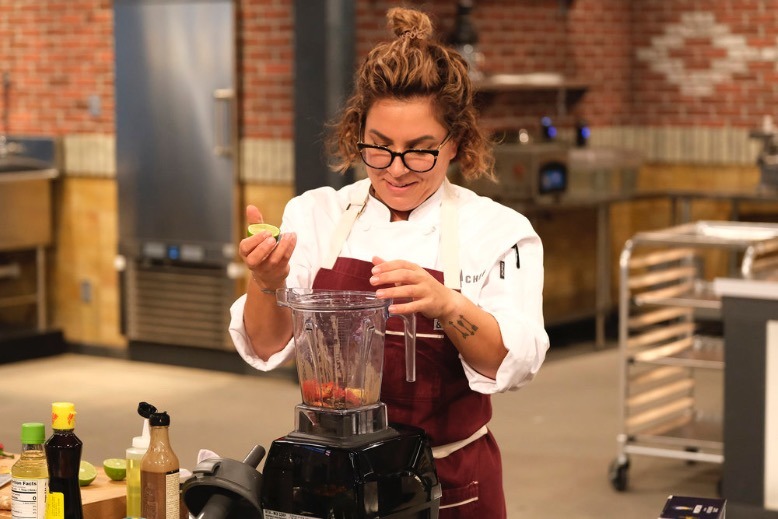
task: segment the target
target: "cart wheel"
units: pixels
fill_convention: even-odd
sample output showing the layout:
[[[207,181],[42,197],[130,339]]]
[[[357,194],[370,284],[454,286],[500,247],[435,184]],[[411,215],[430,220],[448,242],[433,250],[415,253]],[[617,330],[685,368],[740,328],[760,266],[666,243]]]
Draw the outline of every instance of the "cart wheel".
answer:
[[[609,478],[615,490],[622,492],[626,490],[628,479],[627,472],[629,468],[629,458],[624,463],[620,463],[619,459],[615,459],[611,464],[609,468]]]

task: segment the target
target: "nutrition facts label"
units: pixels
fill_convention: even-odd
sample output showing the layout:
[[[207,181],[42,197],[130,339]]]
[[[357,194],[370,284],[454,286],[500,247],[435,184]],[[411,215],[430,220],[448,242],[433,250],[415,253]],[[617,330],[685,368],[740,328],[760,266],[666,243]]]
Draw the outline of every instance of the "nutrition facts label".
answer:
[[[14,478],[11,485],[12,503],[12,516],[15,519],[41,519],[45,518],[46,506],[46,496],[48,488],[48,479],[24,479]]]

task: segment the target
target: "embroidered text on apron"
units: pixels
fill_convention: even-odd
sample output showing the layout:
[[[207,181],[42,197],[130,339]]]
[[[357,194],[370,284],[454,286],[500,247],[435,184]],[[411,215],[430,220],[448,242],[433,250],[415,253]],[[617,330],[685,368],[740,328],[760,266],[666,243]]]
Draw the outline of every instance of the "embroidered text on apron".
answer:
[[[499,519],[506,517],[499,449],[492,435],[486,428],[492,412],[490,396],[470,390],[457,350],[441,330],[435,330],[433,321],[417,314],[416,365],[417,382],[405,382],[405,359],[402,327],[398,319],[390,319],[387,326],[381,400],[387,404],[389,421],[422,427],[429,435],[443,492],[441,503],[440,519],[454,519],[480,517]],[[313,288],[321,289],[376,291],[370,283],[372,263],[360,260],[336,257],[367,200],[367,192],[354,195],[333,236],[333,250],[314,279]],[[426,269],[431,275],[451,288],[459,289],[458,243],[450,237],[456,235],[456,209],[447,180],[441,208],[441,236],[444,272]]]

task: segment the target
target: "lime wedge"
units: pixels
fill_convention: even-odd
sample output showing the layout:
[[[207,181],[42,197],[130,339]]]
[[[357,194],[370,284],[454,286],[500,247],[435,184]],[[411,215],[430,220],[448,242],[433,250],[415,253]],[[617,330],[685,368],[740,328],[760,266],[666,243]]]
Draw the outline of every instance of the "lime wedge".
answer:
[[[103,467],[106,474],[111,480],[118,481],[123,481],[126,477],[126,468],[127,466],[126,459],[111,458],[103,460]]]
[[[280,236],[280,229],[277,227],[270,224],[261,223],[249,224],[247,231],[249,237],[259,233],[263,231],[269,231],[274,238],[278,241]]]
[[[79,482],[79,486],[87,486],[91,484],[97,476],[97,472],[94,466],[90,463],[86,461],[81,461],[78,476]]]

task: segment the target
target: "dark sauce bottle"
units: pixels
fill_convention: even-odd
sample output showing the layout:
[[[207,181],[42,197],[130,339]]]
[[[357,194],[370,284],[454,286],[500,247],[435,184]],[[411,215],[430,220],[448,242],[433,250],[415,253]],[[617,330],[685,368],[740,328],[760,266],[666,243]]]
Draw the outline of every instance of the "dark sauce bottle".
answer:
[[[82,503],[79,482],[79,471],[83,442],[74,434],[75,420],[75,407],[73,403],[65,402],[54,402],[52,406],[52,425],[53,433],[45,443],[45,449],[49,475],[49,494],[47,502],[47,518],[54,519],[83,519]]]

